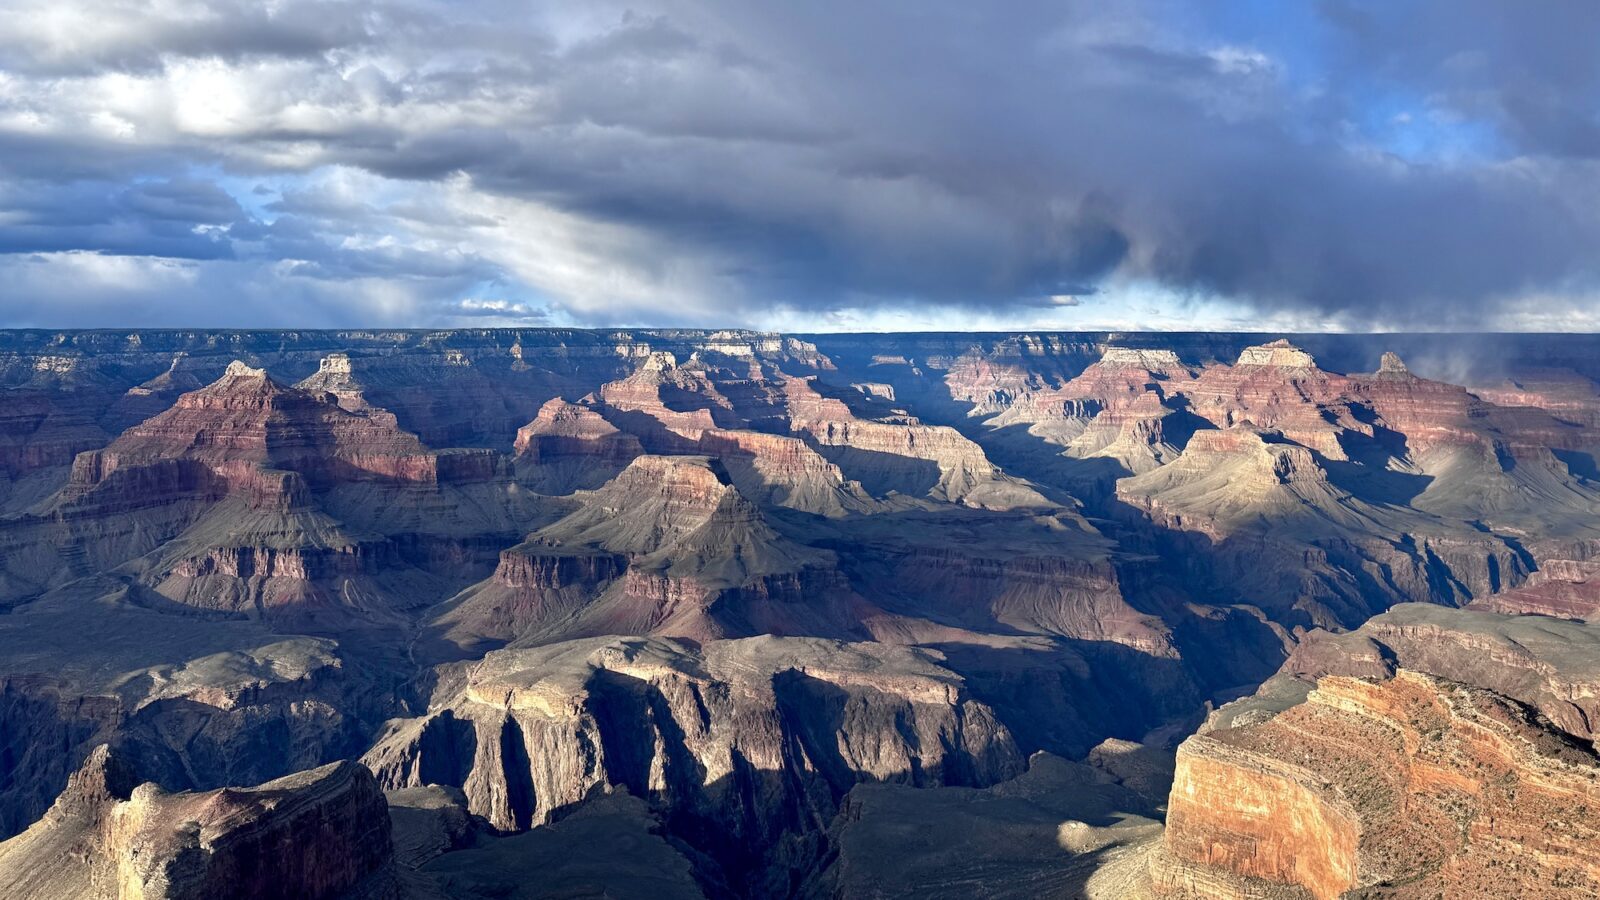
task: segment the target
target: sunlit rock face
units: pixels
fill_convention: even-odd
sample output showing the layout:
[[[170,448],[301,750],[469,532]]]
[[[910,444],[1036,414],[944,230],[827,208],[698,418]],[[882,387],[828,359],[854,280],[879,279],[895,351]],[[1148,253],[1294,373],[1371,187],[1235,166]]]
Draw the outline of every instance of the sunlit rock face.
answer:
[[[47,814],[25,833],[0,844],[0,889],[19,900],[75,897],[81,900],[197,900],[211,897],[278,898],[398,897],[386,803],[370,773],[356,763],[342,762],[254,786],[195,793],[168,793],[154,783],[139,783],[127,764],[103,746],[94,751]]]
[[[1596,824],[1589,812],[1600,797],[1600,762],[1591,746],[1552,727],[1520,704],[1488,691],[1404,670],[1377,683],[1340,676],[1323,677],[1305,701],[1260,724],[1215,731],[1189,739],[1180,749],[1163,850],[1153,872],[1157,891],[1168,896],[1238,896],[1252,884],[1296,886],[1315,898],[1336,898],[1356,890],[1397,886],[1399,896],[1538,895],[1558,888],[1586,893],[1600,889],[1600,855],[1595,850]]]
[[[556,331],[0,333],[0,837],[8,896],[166,896],[274,881],[302,896],[503,896],[507,885],[555,885],[574,896],[1142,895],[1333,896],[1352,891],[1424,896],[1592,888],[1587,826],[1536,827],[1581,818],[1598,693],[1593,634],[1600,546],[1600,340],[1508,335],[1476,362],[1430,336],[1067,334],[780,335],[739,331]]]
[[[843,794],[860,781],[894,781],[920,786],[993,784],[1020,773],[1024,763],[1012,737],[990,708],[969,697],[959,676],[941,666],[937,654],[879,645],[762,637],[698,645],[682,640],[596,639],[529,650],[498,650],[470,668],[459,691],[437,699],[427,716],[393,723],[364,759],[387,788],[443,783],[463,788],[469,810],[503,832],[536,827],[595,791],[624,789],[661,807],[679,830],[744,877],[760,880],[769,868],[804,869],[823,851],[813,837],[796,842],[790,823],[831,819]]]

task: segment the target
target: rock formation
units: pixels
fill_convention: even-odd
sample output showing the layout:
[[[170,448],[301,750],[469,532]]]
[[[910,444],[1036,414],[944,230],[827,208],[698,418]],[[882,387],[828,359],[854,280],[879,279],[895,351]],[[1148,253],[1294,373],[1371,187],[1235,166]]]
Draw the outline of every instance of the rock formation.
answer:
[[[539,826],[595,791],[624,789],[665,809],[672,832],[718,860],[727,871],[756,885],[812,863],[820,848],[796,824],[830,820],[843,793],[860,781],[897,781],[919,786],[992,784],[1020,773],[1023,761],[1009,732],[931,652],[817,640],[763,637],[704,644],[675,640],[599,638],[526,650],[497,650],[467,669],[458,689],[436,698],[426,716],[394,722],[364,759],[387,789],[438,783],[462,787],[470,810],[504,832]]]
[[[385,801],[370,773],[356,763],[337,763],[248,788],[225,788],[210,792],[170,794],[152,783],[137,784],[133,773],[102,745],[88,759],[44,818],[24,833],[0,844],[0,893],[21,900],[198,900],[222,896],[268,900],[295,898],[396,898],[391,870],[392,848]]]
[[[263,845],[298,894],[394,891],[416,900],[571,893],[712,897],[1180,892],[1227,895],[1534,893],[1543,880],[1587,891],[1592,871],[1570,791],[1599,713],[1591,620],[1600,601],[1600,347],[1591,336],[1505,335],[1477,359],[1439,336],[1060,334],[783,335],[683,330],[481,329],[389,332],[0,332],[0,837],[8,892],[50,897],[120,890],[175,896],[220,877],[248,888]],[[387,817],[361,795],[359,757],[389,791]],[[1157,833],[1178,742],[1195,731],[1178,762],[1168,835]],[[373,843],[386,817],[399,837],[392,868]],[[122,779],[90,751],[102,745],[138,778]],[[326,825],[347,837],[292,850]],[[96,777],[116,796],[83,801]]]
[[[1370,890],[1389,896],[1537,896],[1560,890],[1582,894],[1600,891],[1599,835],[1592,811],[1600,797],[1600,760],[1587,742],[1577,742],[1523,706],[1491,692],[1404,670],[1378,683],[1340,676],[1324,677],[1304,702],[1260,723],[1191,737],[1180,749],[1164,844],[1151,872],[1158,895],[1208,897],[1270,896],[1262,886],[1295,886],[1319,900]]]

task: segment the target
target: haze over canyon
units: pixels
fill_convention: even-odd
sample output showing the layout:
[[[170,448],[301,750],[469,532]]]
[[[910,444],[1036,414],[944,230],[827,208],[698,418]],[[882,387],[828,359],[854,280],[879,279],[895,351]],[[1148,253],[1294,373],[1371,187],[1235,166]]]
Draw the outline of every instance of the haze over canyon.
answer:
[[[740,331],[531,329],[415,331],[7,331],[0,336],[0,890],[6,898],[1059,897],[1231,898],[1590,896],[1600,893],[1600,629],[1600,336],[1295,335],[1198,333],[784,334]]]

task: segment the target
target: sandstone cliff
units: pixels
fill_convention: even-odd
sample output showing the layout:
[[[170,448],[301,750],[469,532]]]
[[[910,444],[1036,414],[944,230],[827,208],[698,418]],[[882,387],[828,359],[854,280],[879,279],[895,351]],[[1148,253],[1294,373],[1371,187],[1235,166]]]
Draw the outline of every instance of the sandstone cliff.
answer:
[[[1156,892],[1169,896],[1267,896],[1257,884],[1295,886],[1314,898],[1334,898],[1356,891],[1396,897],[1473,896],[1549,896],[1558,891],[1584,895],[1600,890],[1600,856],[1593,810],[1600,799],[1600,761],[1592,748],[1555,729],[1526,707],[1493,693],[1403,670],[1378,683],[1339,676],[1325,677],[1304,703],[1258,724],[1193,736],[1180,749],[1164,847],[1152,868]]]

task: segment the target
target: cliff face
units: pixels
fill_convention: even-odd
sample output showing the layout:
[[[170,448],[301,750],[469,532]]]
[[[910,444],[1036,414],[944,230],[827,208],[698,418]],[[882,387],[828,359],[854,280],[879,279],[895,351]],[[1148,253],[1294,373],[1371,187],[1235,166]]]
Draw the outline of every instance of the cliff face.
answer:
[[[165,632],[158,617],[101,609],[98,621],[76,622],[59,607],[9,615],[0,636],[9,646],[0,658],[0,744],[0,835],[16,834],[42,814],[92,746],[109,743],[143,777],[175,789],[206,789],[265,780],[356,754],[367,744],[370,723],[379,720],[392,708],[372,670],[347,658],[334,641],[306,638],[278,639],[245,626],[191,620]],[[40,637],[36,631],[72,630],[73,636]]]
[[[703,648],[681,641],[604,638],[526,650],[499,650],[468,669],[461,689],[436,698],[425,717],[395,723],[364,759],[387,789],[439,783],[462,787],[470,810],[498,829],[513,831],[541,825],[593,792],[623,788],[663,809],[672,832],[715,858],[739,877],[763,880],[812,861],[819,850],[808,824],[830,820],[843,793],[860,781],[895,781],[920,786],[994,783],[1020,772],[1023,760],[1009,732],[989,708],[966,695],[961,678],[939,664],[938,654],[876,645],[765,637],[712,643]]]
[[[103,746],[94,752],[47,815],[26,833],[0,844],[0,891],[19,900],[195,900],[224,896],[262,900],[398,896],[391,876],[392,848],[386,803],[370,773],[354,763],[337,763],[248,788],[228,788],[202,793],[168,794],[151,782],[134,787],[131,772]]]
[[[436,623],[445,638],[463,646],[522,638],[544,640],[604,634],[662,634],[707,639],[768,633],[852,637],[866,636],[850,608],[852,595],[828,553],[803,546],[774,530],[760,508],[743,496],[720,463],[699,456],[637,456],[616,479],[598,490],[578,493],[575,511],[504,552],[494,576],[457,597]]]
[[[1154,868],[1157,889],[1174,896],[1233,896],[1204,875],[1208,869],[1243,880],[1299,886],[1315,898],[1336,898],[1351,890],[1382,888],[1385,896],[1530,896],[1556,888],[1584,893],[1600,890],[1599,828],[1590,812],[1600,797],[1600,760],[1588,744],[1575,741],[1521,705],[1490,692],[1403,670],[1389,680],[1375,683],[1339,676],[1324,677],[1305,702],[1259,724],[1193,736],[1181,747],[1169,812],[1164,859]]]
[[[1600,629],[1584,623],[1470,610],[1454,610],[1421,604],[1405,604],[1394,608],[1347,634],[1313,634],[1296,648],[1282,672],[1309,682],[1329,674],[1383,678],[1401,667],[1488,689],[1537,709],[1560,729],[1586,740],[1594,740],[1600,720]]]
[[[418,599],[404,595],[428,578],[412,569],[437,570],[437,556],[453,556],[446,580],[472,574],[458,560],[475,541],[513,536],[532,520],[525,501],[505,495],[509,471],[492,452],[475,450],[432,451],[397,426],[394,415],[380,410],[345,411],[326,396],[282,386],[264,372],[235,361],[214,384],[178,396],[171,408],[127,430],[106,447],[79,454],[61,491],[29,513],[0,523],[0,582],[15,578],[19,594],[33,593],[77,577],[125,565],[164,597],[195,608],[322,626],[340,617],[383,617]],[[385,506],[400,502],[406,514],[391,516]]]
[[[964,334],[783,336],[734,331],[556,331],[0,333],[0,835],[16,835],[46,811],[91,747],[105,743],[161,789],[125,814],[127,843],[161,859],[181,842],[155,821],[208,815],[183,798],[365,755],[387,786],[430,796],[428,846],[449,889],[486,895],[529,882],[525,861],[579,855],[610,827],[680,875],[671,886],[726,897],[890,884],[870,858],[889,809],[949,809],[955,796],[1009,810],[1024,755],[1162,754],[1216,702],[1245,694],[1290,660],[1268,690],[1218,712],[1187,758],[1175,824],[1214,815],[1213,839],[1175,830],[1164,883],[1226,893],[1366,890],[1386,865],[1388,816],[1341,780],[1366,739],[1340,704],[1306,703],[1307,731],[1355,734],[1326,776],[1303,777],[1329,748],[1283,733],[1287,756],[1221,733],[1254,729],[1334,676],[1392,679],[1409,670],[1480,687],[1536,708],[1559,730],[1591,740],[1598,707],[1588,631],[1600,545],[1600,355],[1593,337],[1507,336],[1490,374],[1437,381],[1440,339],[1412,336]],[[1087,820],[1061,832],[998,830],[972,845],[974,872],[1004,872],[1009,834],[1030,854],[1024,877],[1043,890],[1076,891],[1103,861],[1142,859],[1148,841]],[[1361,766],[1410,772],[1392,792],[1439,832],[1481,842],[1482,819],[1456,830],[1434,770],[1479,783],[1419,750],[1379,746]],[[1419,882],[1473,862],[1418,831]],[[155,885],[206,854],[185,844],[137,879]],[[469,811],[498,832],[464,851]],[[1045,797],[1027,804],[1037,826],[1063,807]],[[1425,750],[1440,730],[1402,722]],[[833,869],[834,880],[797,877],[808,866]],[[203,800],[232,818],[237,797]]]

